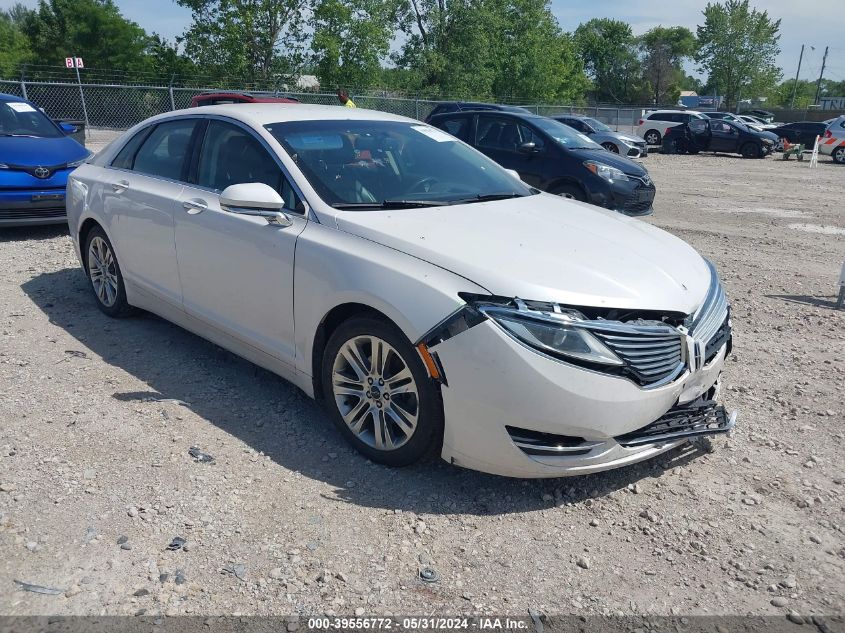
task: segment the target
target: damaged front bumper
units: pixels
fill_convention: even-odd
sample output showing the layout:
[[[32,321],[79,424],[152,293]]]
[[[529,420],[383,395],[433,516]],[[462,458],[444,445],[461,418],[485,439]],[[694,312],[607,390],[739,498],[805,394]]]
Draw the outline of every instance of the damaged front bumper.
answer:
[[[610,375],[548,357],[516,341],[488,319],[464,325],[446,339],[429,342],[447,381],[442,387],[445,421],[442,457],[453,464],[490,473],[515,477],[555,477],[585,474],[621,467],[645,460],[679,446],[696,436],[730,431],[736,418],[714,404],[719,392],[718,381],[729,345],[729,338],[702,363],[691,363],[668,382],[644,387],[625,377]]]

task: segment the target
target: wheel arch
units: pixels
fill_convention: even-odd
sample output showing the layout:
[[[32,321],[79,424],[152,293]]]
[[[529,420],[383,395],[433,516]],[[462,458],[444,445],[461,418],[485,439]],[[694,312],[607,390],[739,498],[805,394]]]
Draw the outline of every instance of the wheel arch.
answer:
[[[382,320],[402,331],[398,324],[383,312],[367,304],[358,302],[347,302],[336,306],[323,316],[315,332],[312,346],[311,359],[311,375],[315,400],[320,401],[323,397],[321,379],[323,357],[328,340],[341,324],[355,317],[368,316]]]

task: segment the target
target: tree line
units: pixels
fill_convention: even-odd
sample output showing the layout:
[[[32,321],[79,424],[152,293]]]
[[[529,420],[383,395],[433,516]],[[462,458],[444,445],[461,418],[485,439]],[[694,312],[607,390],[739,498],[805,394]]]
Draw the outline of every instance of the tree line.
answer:
[[[581,103],[585,102],[674,104],[682,90],[723,95],[732,106],[738,99],[766,95],[782,101],[794,82],[782,82],[782,72],[774,60],[779,53],[780,21],[751,6],[748,0],[726,0],[705,5],[696,32],[681,26],[658,26],[638,36],[624,20],[593,18],[567,33],[552,14],[550,0],[174,0],[191,11],[192,21],[183,34],[171,42],[123,17],[112,0],[41,0],[34,10],[19,4],[0,14],[0,76],[9,77],[24,70],[32,77],[41,65],[62,65],[68,55],[82,55],[88,67],[108,69],[131,76],[173,77],[179,82],[235,77],[245,86],[269,88],[291,87],[300,75],[315,74],[324,90],[342,86],[358,90],[377,89],[421,95],[482,99],[509,98],[529,102]],[[693,64],[708,77],[704,82],[683,70]]]

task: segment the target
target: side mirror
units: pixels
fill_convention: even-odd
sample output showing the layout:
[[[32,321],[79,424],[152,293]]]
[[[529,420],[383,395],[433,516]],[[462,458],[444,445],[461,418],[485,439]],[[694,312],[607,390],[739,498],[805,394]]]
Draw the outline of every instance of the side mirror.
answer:
[[[279,227],[286,227],[292,224],[291,219],[282,212],[285,203],[278,192],[265,183],[244,183],[228,186],[220,195],[220,204],[222,209],[230,213],[253,216],[262,217],[271,225]]]
[[[536,146],[535,142],[525,142],[518,146],[518,152],[526,154],[536,153],[540,151]]]
[[[73,134],[77,132],[78,128],[70,123],[64,122],[60,122],[59,125],[60,129],[67,135]]]

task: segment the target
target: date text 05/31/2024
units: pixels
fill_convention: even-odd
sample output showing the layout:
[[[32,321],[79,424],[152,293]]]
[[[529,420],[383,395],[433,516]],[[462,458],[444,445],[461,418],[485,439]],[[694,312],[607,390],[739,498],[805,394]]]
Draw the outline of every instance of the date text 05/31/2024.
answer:
[[[491,630],[524,630],[529,628],[529,621],[517,618],[480,617],[474,618],[458,617],[454,618],[444,617],[406,617],[402,618],[384,617],[317,617],[308,619],[307,624],[309,630]]]

